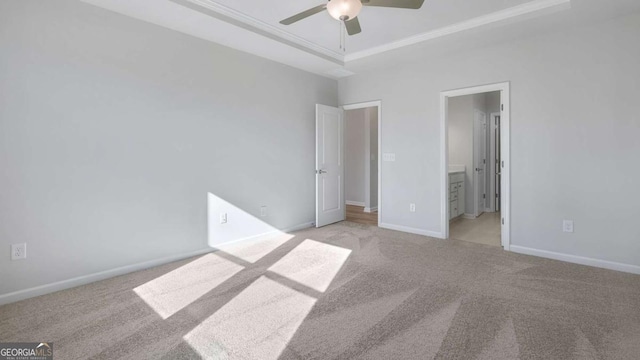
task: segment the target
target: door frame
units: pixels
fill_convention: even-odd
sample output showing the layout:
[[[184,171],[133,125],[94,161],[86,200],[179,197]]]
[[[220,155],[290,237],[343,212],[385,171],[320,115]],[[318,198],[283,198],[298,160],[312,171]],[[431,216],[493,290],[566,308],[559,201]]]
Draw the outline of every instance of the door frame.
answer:
[[[484,176],[483,183],[485,190],[487,186],[486,154],[486,147],[487,149],[486,138],[487,114],[483,111],[474,109],[473,118],[473,136],[472,153],[474,170],[472,179],[473,183],[472,186],[474,194],[474,212],[473,216],[478,217],[486,211],[486,192],[482,194],[485,195],[482,209],[480,206],[479,195],[482,189],[480,188],[479,183],[481,178],[478,173],[477,169],[479,165],[478,158],[479,153],[477,148],[479,144],[477,142],[477,137],[483,137],[485,142],[484,150],[485,162],[485,167],[483,172]],[[479,114],[484,115],[485,121],[485,129],[484,133],[480,133],[482,130],[477,128],[477,120],[476,116]]]
[[[490,121],[489,126],[489,156],[489,169],[489,189],[490,191],[489,196],[491,200],[491,204],[488,208],[492,213],[497,211],[495,204],[496,192],[496,151],[495,147],[497,139],[494,132],[495,122],[495,117],[500,116],[500,112],[492,112],[489,116]]]
[[[381,145],[382,131],[382,100],[377,100],[373,101],[363,102],[358,103],[346,104],[339,107],[344,111],[360,109],[373,107],[377,107],[378,111],[378,152],[377,156],[378,170],[378,207],[377,211],[378,215],[378,226],[380,226],[382,214],[382,199],[381,194],[382,184],[381,180],[382,176],[381,157],[381,153],[382,149]]]
[[[449,190],[448,177],[448,160],[449,156],[448,141],[448,98],[453,97],[477,94],[489,92],[500,91],[501,109],[501,137],[500,141],[501,147],[502,164],[501,199],[501,243],[504,250],[509,251],[511,242],[510,229],[510,200],[511,196],[510,191],[511,187],[510,180],[510,81],[498,83],[464,88],[445,91],[440,92],[440,125],[441,131],[440,135],[441,151],[441,223],[442,234],[445,239],[449,239],[449,224],[448,215],[449,207],[448,196]]]

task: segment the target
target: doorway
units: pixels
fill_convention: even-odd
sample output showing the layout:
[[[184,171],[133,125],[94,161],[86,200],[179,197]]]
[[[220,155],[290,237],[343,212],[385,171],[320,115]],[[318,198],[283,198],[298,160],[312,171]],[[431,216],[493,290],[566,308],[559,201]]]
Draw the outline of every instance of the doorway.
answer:
[[[345,130],[345,197],[346,221],[378,226],[378,143],[379,106],[355,107],[348,106],[344,108]]]
[[[381,117],[381,101],[369,102],[345,105],[340,108],[316,104],[316,219],[315,226],[320,227],[348,219],[352,221],[379,226],[382,212],[380,159],[382,118]],[[356,166],[362,175],[362,180],[355,180],[361,187],[364,195],[358,200],[346,199],[345,192],[345,156],[350,157],[345,152],[345,148],[353,143],[346,135],[345,115],[351,117],[351,111],[362,116],[366,120],[360,128],[364,146],[359,145],[362,149],[363,154]],[[350,165],[350,172],[354,166]]]
[[[491,85],[441,92],[442,158],[442,215],[443,237],[457,240],[477,242],[489,245],[502,246],[505,250],[509,250],[510,239],[509,230],[509,132],[509,82]]]

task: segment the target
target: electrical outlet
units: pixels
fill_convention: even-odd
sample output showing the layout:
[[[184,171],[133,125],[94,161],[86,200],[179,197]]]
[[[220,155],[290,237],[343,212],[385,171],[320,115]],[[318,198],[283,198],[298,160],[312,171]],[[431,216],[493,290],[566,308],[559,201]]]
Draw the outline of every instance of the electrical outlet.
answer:
[[[26,259],[26,243],[21,243],[19,244],[12,244],[11,247],[11,260],[21,260]]]
[[[413,203],[411,203],[409,208],[410,210],[410,212],[415,212],[416,210],[415,204]]]
[[[567,233],[573,233],[574,231],[574,222],[571,220],[564,220],[563,223],[563,231]]]
[[[220,224],[226,224],[228,220],[227,215],[227,213],[221,213],[220,216]]]
[[[261,206],[260,211],[260,216],[263,217],[267,217],[267,207],[265,206]]]

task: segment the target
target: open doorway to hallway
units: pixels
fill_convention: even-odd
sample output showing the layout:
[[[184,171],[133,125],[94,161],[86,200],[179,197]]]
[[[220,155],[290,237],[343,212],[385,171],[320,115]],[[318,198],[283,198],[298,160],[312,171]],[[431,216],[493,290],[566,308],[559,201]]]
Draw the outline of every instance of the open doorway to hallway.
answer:
[[[449,235],[451,239],[474,242],[501,247],[501,218],[500,208],[501,180],[500,165],[501,161],[500,134],[501,96],[500,90],[452,97],[448,99],[447,117],[448,135],[449,222]]]
[[[358,108],[345,109],[344,115],[345,123],[345,183],[346,221],[378,226],[378,220],[378,138],[379,116],[378,105]]]

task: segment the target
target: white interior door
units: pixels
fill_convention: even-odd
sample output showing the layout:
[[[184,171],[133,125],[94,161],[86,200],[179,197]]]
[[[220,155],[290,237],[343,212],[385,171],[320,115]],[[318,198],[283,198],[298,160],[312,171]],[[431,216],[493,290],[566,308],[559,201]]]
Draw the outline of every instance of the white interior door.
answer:
[[[316,109],[316,227],[319,227],[345,220],[344,179],[344,151],[343,142],[344,128],[343,113],[341,109],[317,104]]]
[[[474,160],[475,174],[474,178],[475,210],[475,216],[481,215],[484,211],[486,207],[486,126],[486,114],[480,111],[475,111],[474,126]]]

